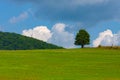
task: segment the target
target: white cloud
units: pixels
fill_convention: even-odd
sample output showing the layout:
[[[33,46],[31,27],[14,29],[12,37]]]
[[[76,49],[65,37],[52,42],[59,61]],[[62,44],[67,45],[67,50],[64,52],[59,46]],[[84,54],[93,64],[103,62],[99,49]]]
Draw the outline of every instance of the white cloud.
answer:
[[[15,24],[16,23],[24,20],[28,18],[28,12],[24,12],[22,13],[18,16],[16,16],[18,17],[14,16],[8,21],[12,24]]]
[[[73,34],[68,32],[65,30],[66,26],[66,25],[62,23],[59,23],[55,24],[52,28],[52,30],[50,30],[45,26],[38,26],[32,29],[27,30],[23,30],[23,33],[22,34],[26,36],[32,37],[37,39],[45,41],[53,44],[67,48],[70,48],[75,47],[74,44],[74,35]]]
[[[114,34],[113,41],[113,45],[120,46],[120,31],[116,34]]]
[[[97,39],[93,41],[93,46],[96,47],[100,45],[107,46],[112,46],[112,45],[116,46],[120,45],[120,32],[116,33],[118,34],[113,34],[112,31],[108,29],[108,30],[105,31],[100,33],[98,38]]]
[[[26,36],[35,38],[41,40],[45,41],[45,42],[49,41],[47,40],[50,39],[52,35],[51,31],[45,26],[38,26],[32,29],[27,30],[23,30],[23,33],[22,34]]]
[[[49,42],[57,45],[62,46],[66,48],[71,48],[75,47],[74,44],[74,35],[73,34],[68,32],[65,30],[66,26],[66,25],[62,23],[57,23],[59,24],[55,24],[52,29],[52,34],[53,34],[49,41]]]

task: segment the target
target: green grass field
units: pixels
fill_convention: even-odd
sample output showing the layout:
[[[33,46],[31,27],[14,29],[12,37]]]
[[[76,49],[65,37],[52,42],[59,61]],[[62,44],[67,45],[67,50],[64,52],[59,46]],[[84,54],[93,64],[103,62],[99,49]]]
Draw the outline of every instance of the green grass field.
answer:
[[[66,49],[62,49],[58,50],[35,50],[17,51],[0,51],[0,80],[120,80],[120,50],[116,50],[100,49],[72,49],[64,50]]]

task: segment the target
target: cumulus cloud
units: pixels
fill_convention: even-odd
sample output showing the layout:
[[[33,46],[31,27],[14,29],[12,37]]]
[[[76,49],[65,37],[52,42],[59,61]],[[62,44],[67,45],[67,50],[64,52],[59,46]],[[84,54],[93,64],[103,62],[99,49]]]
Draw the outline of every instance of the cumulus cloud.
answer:
[[[41,40],[45,41],[45,42],[49,41],[47,40],[50,39],[52,35],[51,31],[45,26],[38,26],[32,29],[27,30],[23,30],[23,33],[22,34],[26,36],[35,38]]]
[[[103,32],[99,33],[99,37],[95,40],[93,42],[93,46],[96,47],[100,45],[107,46],[112,46],[112,45],[116,46],[120,45],[120,32],[116,33],[118,34],[113,34],[111,30],[107,29],[109,30],[107,30]]]
[[[52,36],[49,41],[49,42],[57,45],[62,46],[66,48],[71,48],[75,47],[74,44],[74,35],[73,34],[66,31],[65,29],[67,25],[60,23],[56,24],[55,24],[52,29],[53,30],[51,30],[53,35]]]
[[[27,30],[23,30],[23,33],[22,34],[26,36],[32,37],[37,39],[42,40],[46,42],[47,42],[58,45],[59,46],[61,46],[67,48],[71,48],[75,47],[74,44],[74,35],[73,34],[66,31],[65,29],[67,25],[66,25],[62,23],[58,23],[54,25],[50,31],[46,26],[38,26],[32,29]]]
[[[14,16],[8,21],[12,24],[15,24],[16,23],[24,20],[28,18],[28,12],[24,12],[22,13],[18,16],[16,16],[18,17]]]
[[[119,6],[120,0],[49,0],[51,1],[45,0],[8,0],[11,1],[18,3],[26,4],[30,3],[33,4],[34,7],[36,12],[35,13],[36,17],[42,20],[59,21],[61,22],[62,21],[80,22],[84,24],[84,26],[88,26],[88,27],[92,25],[92,26],[98,23],[103,21],[114,20],[120,20],[120,4]]]

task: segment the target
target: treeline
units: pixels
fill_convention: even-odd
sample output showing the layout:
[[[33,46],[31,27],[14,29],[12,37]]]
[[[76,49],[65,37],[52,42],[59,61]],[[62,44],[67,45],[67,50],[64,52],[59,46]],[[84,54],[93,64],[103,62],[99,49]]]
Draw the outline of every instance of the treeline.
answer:
[[[120,49],[120,46],[105,46],[99,45],[98,48],[110,49]]]
[[[0,32],[0,50],[26,50],[30,49],[28,50],[33,49],[60,49],[63,48],[52,44],[47,43],[36,39],[24,36],[19,34],[6,32]]]

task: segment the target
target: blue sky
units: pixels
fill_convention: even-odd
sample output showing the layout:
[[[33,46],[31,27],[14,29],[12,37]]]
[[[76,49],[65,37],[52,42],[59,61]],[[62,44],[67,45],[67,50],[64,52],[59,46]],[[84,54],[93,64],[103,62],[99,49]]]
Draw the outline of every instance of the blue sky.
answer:
[[[92,44],[95,39],[100,37],[99,34],[109,29],[110,30],[111,30],[113,35],[116,34],[118,34],[120,30],[120,4],[119,6],[120,1],[118,0],[74,0],[30,0],[1,0],[0,3],[0,29],[1,31],[10,32],[15,32],[21,34],[23,34],[23,32],[25,29],[28,33],[29,29],[33,29],[38,26],[41,27],[47,27],[47,29],[55,36],[48,40],[46,41],[48,42],[62,46],[69,47],[75,47],[72,45],[74,40],[67,38],[69,43],[70,40],[71,46],[64,46],[69,44],[65,42],[59,44],[60,41],[54,41],[55,37],[60,36],[63,38],[70,36],[67,34],[71,34],[73,35],[69,35],[74,38],[77,31],[82,28],[86,29],[90,34],[91,36],[91,44],[90,44],[92,47]],[[65,29],[62,29],[61,35],[54,35],[56,30],[61,29],[57,27],[59,26]],[[63,33],[67,35],[65,36],[62,35]],[[61,24],[66,24],[64,25],[59,25]],[[39,28],[39,30],[41,29],[43,28]],[[42,36],[38,36],[36,37],[40,37]],[[63,44],[65,45],[60,45]]]

